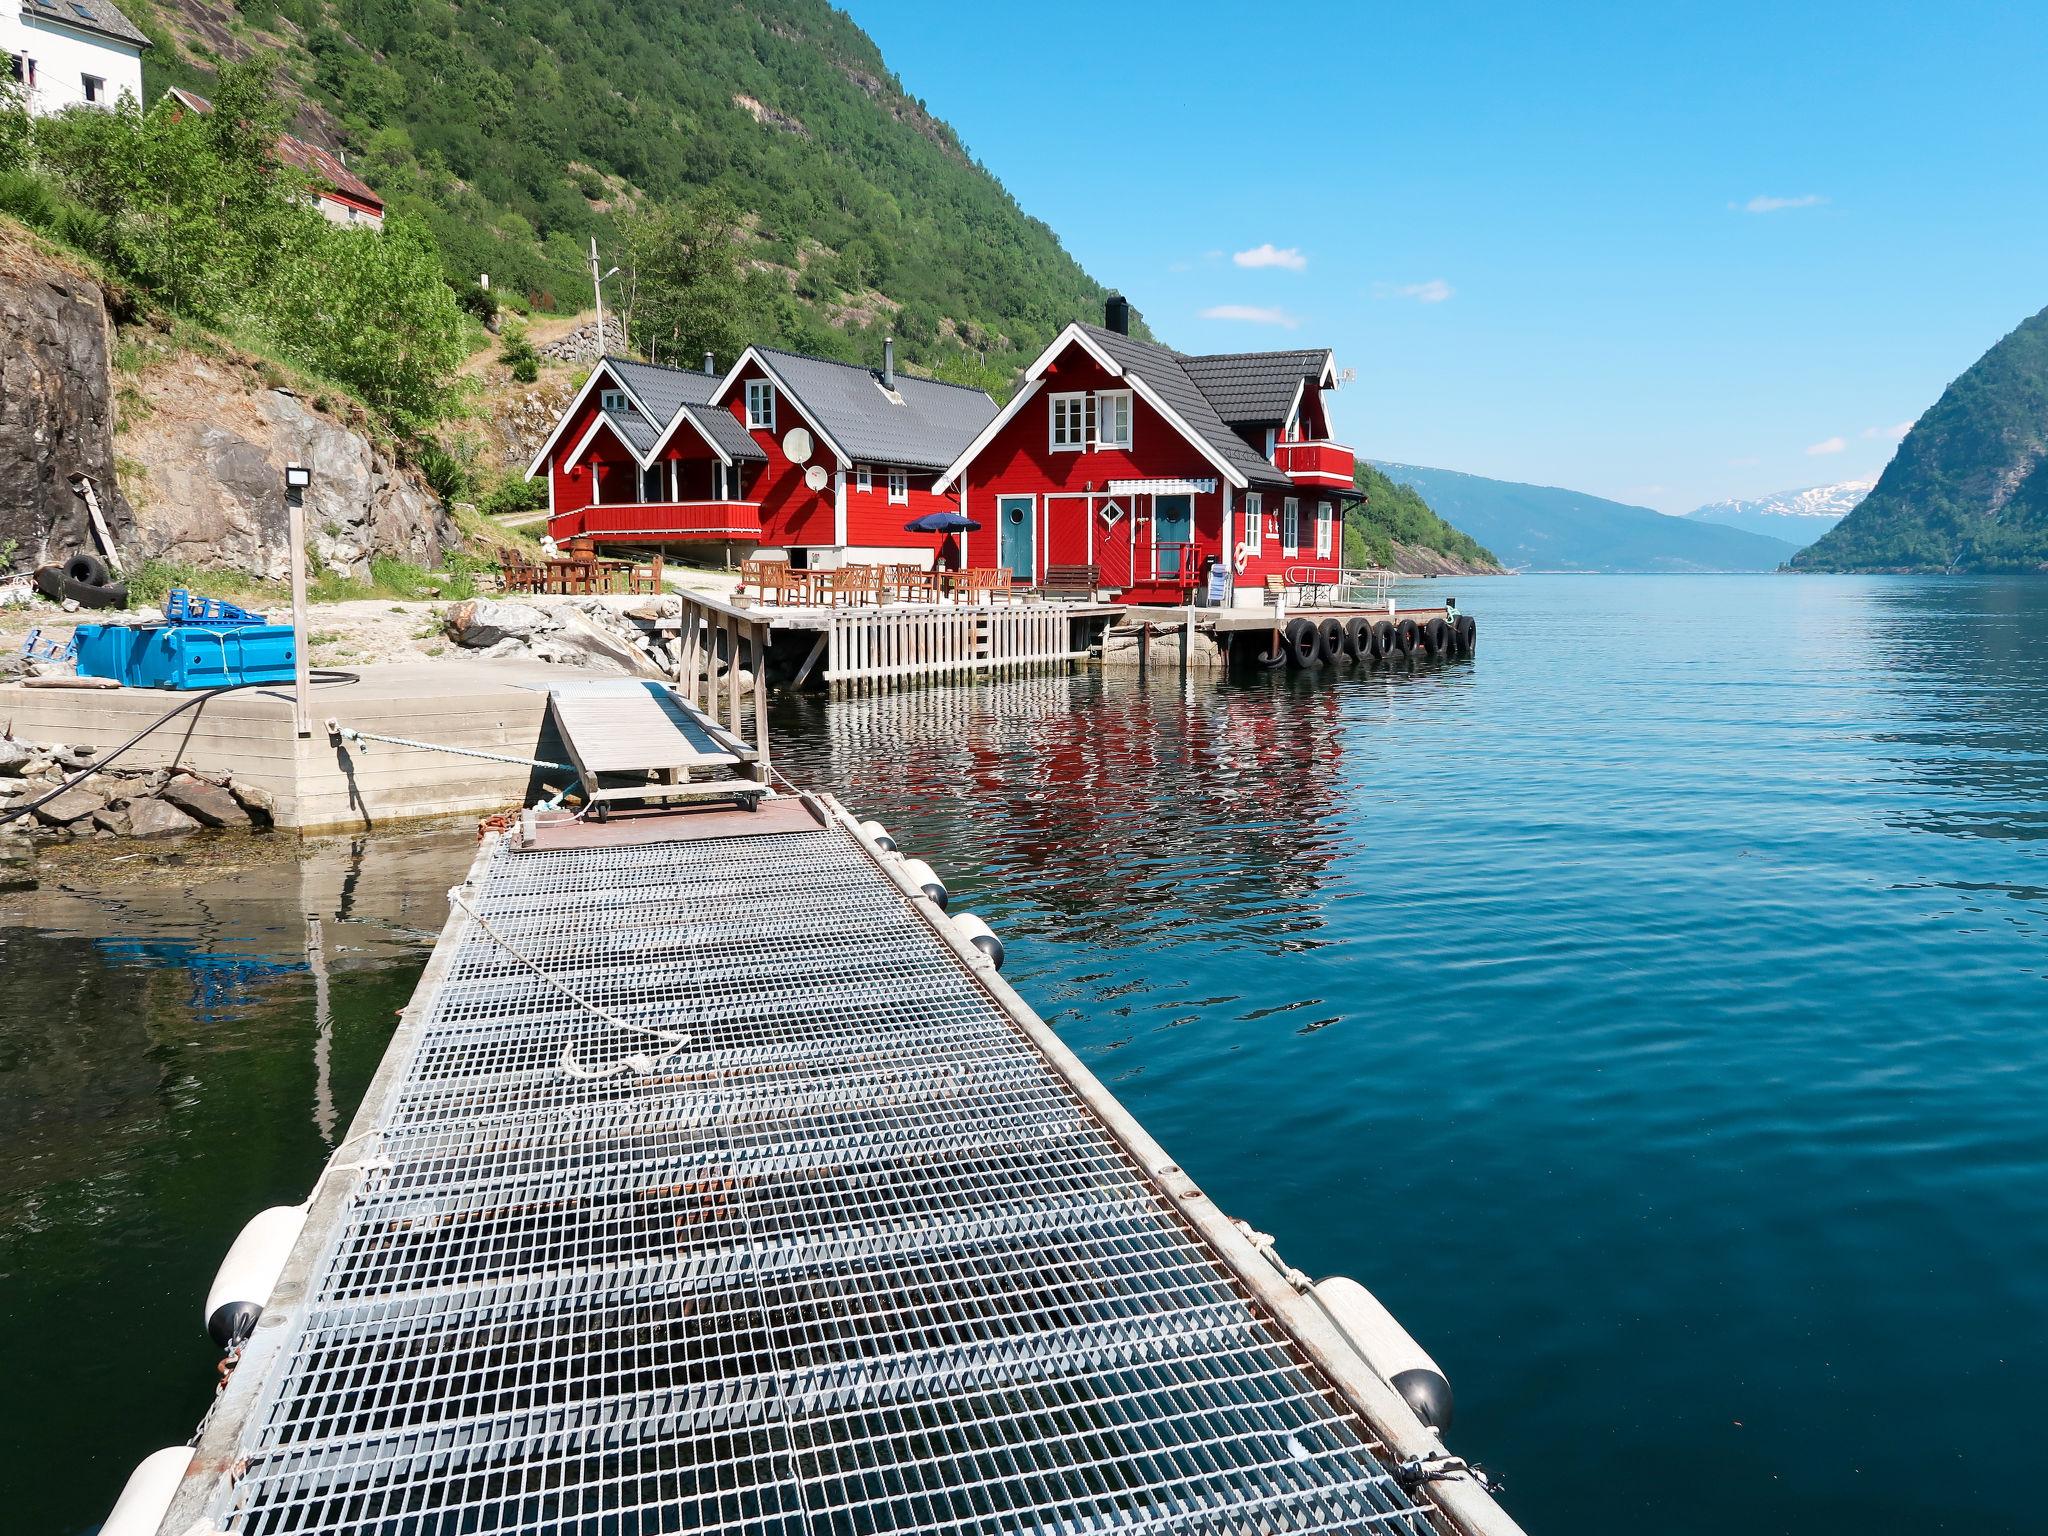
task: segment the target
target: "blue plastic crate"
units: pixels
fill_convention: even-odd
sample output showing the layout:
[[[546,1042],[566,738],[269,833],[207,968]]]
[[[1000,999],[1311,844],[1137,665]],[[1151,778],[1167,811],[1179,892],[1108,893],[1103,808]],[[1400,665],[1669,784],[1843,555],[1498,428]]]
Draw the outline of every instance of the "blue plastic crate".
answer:
[[[130,625],[79,625],[75,631],[77,675],[112,679],[127,684],[137,636],[149,632]]]

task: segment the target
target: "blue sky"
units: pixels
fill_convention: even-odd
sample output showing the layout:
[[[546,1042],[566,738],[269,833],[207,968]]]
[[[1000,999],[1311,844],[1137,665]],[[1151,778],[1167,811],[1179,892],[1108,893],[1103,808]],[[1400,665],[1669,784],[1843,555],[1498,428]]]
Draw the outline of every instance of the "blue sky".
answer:
[[[1666,509],[1876,474],[1899,430],[1996,339],[2048,303],[2048,201],[2039,188],[2048,117],[2048,6],[1767,4],[1682,7],[1004,4],[852,0],[851,11],[904,80],[1100,280],[1125,290],[1164,340],[1189,351],[1326,343],[1357,376],[1336,398],[1340,433],[1369,455],[1575,488]]]

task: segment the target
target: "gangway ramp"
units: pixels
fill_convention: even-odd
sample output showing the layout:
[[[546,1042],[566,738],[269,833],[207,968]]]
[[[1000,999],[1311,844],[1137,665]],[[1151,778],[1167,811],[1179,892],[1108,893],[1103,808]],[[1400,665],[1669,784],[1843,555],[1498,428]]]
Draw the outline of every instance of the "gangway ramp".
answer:
[[[586,803],[600,807],[621,801],[733,799],[751,804],[768,791],[755,751],[668,685],[653,681],[618,679],[567,684],[549,689],[547,708],[578,775]]]
[[[835,801],[805,797],[757,814],[693,813],[487,839],[267,1309],[225,1387],[162,1529],[260,1533],[716,1533],[720,1536],[883,1536],[887,1533],[1515,1532],[1480,1486],[1463,1477],[1408,1488],[1390,1467],[1436,1445],[1316,1310],[1151,1140]]]

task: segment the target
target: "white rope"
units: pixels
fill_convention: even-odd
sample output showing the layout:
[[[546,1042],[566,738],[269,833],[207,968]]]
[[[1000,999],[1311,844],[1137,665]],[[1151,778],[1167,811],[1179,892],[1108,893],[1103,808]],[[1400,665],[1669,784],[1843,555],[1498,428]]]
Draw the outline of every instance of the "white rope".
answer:
[[[535,767],[573,774],[577,771],[572,765],[449,745],[439,744],[412,739],[363,731],[357,728],[335,725],[335,733],[346,741],[369,741],[513,765]]]
[[[602,1081],[629,1071],[644,1077],[665,1068],[690,1042],[690,1036],[641,1024],[606,1010],[560,982],[498,932],[464,896],[460,884],[447,893],[451,904],[469,915],[479,928],[496,944],[549,987],[592,1016],[620,1029],[646,1035],[669,1046],[659,1057],[642,1052],[623,1058],[605,1070],[582,1067],[572,1046],[566,1046],[558,1065],[563,1074],[582,1081]]]

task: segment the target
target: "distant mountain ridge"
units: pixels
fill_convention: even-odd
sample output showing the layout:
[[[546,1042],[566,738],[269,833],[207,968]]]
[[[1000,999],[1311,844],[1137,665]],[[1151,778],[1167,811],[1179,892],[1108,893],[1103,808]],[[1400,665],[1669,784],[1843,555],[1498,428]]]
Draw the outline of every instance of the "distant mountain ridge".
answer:
[[[2020,323],[1953,382],[1911,429],[1870,495],[1834,529],[1794,559],[1793,568],[1802,571],[2048,571],[2048,405],[2048,308]]]
[[[1655,511],[1566,489],[1501,481],[1449,470],[1373,461],[1389,479],[1418,489],[1439,516],[1476,540],[1508,566],[1524,570],[1619,573],[1772,571],[1789,559],[1799,547],[1786,540]]]
[[[1728,499],[1707,504],[1685,514],[1686,518],[1785,540],[1803,548],[1830,530],[1869,494],[1876,482],[1872,479],[1854,479],[1833,484],[1777,493],[1759,498]]]

